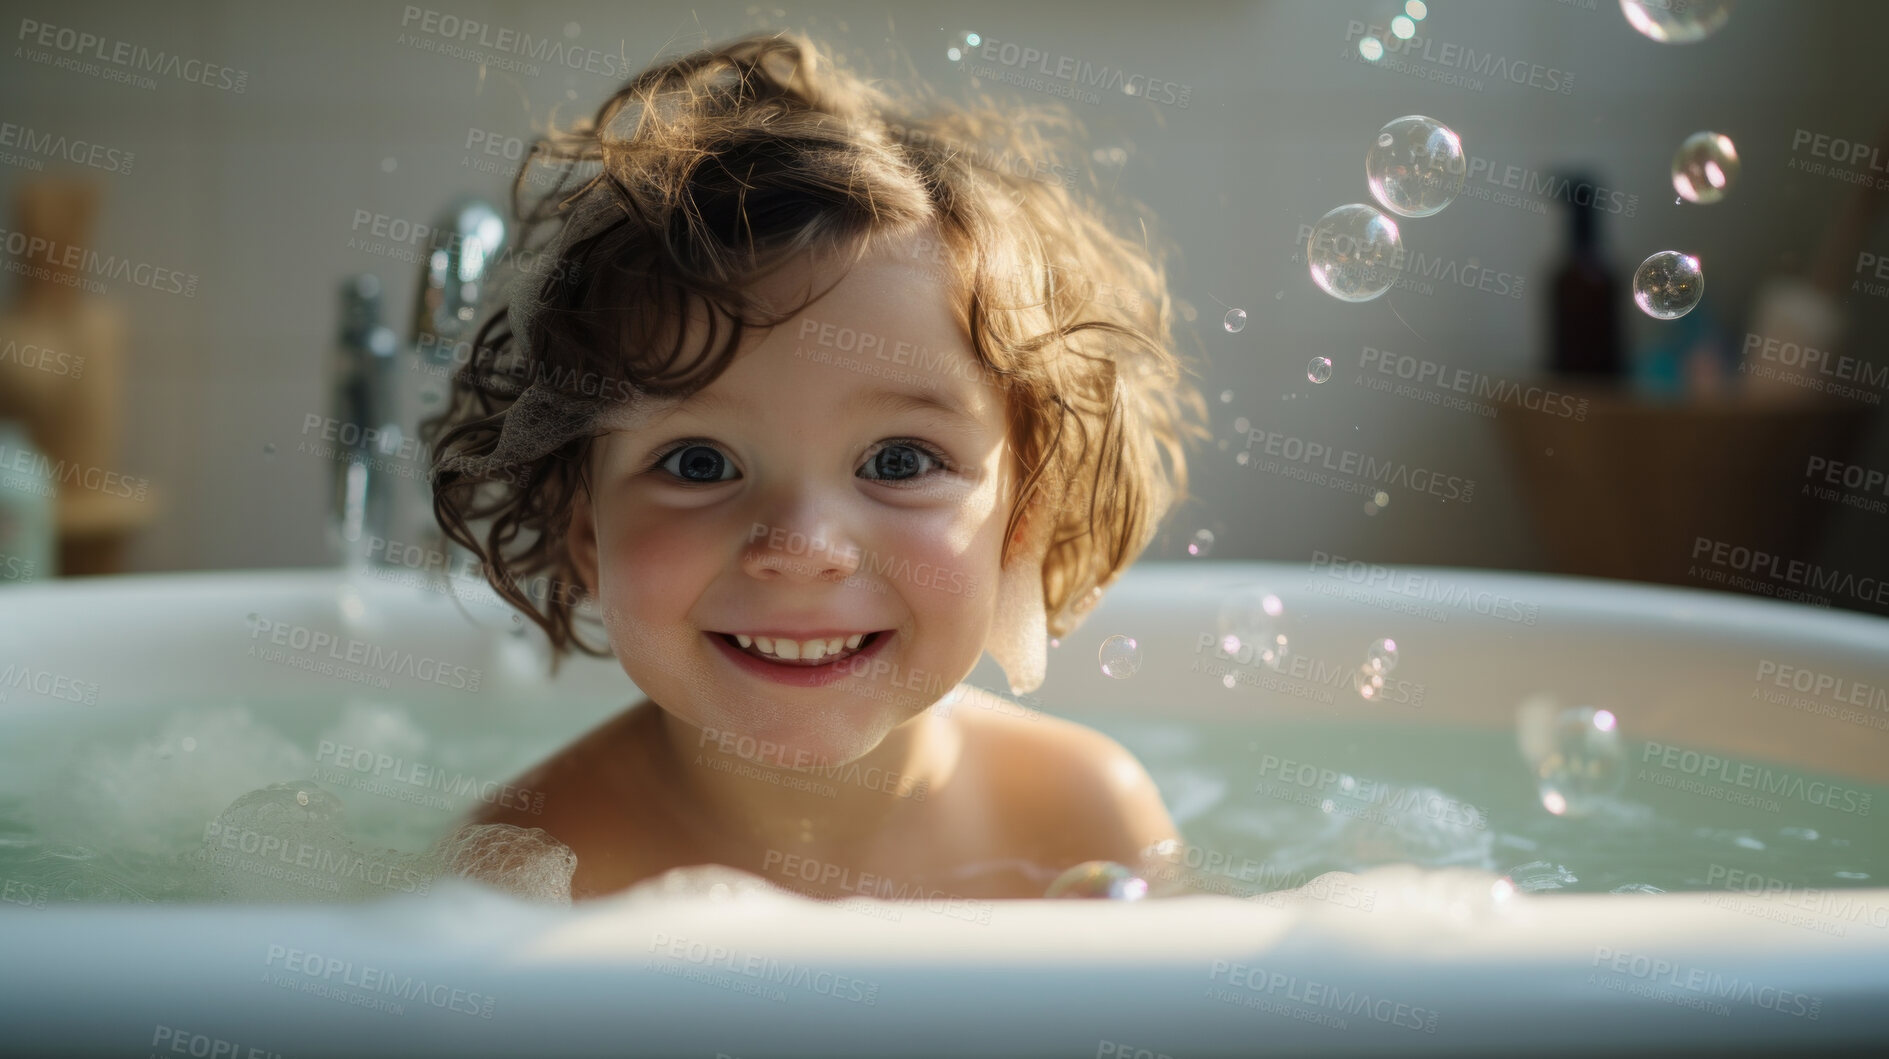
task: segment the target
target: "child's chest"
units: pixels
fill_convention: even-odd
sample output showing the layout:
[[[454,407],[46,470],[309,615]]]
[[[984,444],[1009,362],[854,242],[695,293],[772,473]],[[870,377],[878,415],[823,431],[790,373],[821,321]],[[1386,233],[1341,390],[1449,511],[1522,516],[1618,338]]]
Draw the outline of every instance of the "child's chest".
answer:
[[[675,868],[711,863],[732,867],[804,895],[825,899],[861,896],[900,901],[946,902],[955,899],[1037,898],[1064,867],[1055,840],[1042,832],[1050,823],[1007,802],[1006,792],[983,777],[969,774],[929,793],[924,803],[903,806],[895,824],[874,830],[853,841],[833,841],[814,823],[803,829],[785,818],[786,832],[769,836],[733,834],[692,817],[686,808],[666,802],[664,792],[650,792],[610,827],[589,829],[573,848],[579,857],[572,894],[579,899],[616,893]]]

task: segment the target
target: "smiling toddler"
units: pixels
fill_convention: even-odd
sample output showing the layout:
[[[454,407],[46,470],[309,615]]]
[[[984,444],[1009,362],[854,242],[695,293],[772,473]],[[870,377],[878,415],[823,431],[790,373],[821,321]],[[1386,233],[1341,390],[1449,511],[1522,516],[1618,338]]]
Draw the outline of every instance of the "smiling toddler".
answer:
[[[576,853],[573,898],[609,895],[679,867],[722,864],[814,896],[1037,897],[1066,868],[1092,859],[1128,863],[1177,834],[1155,786],[1134,756],[1105,735],[961,683],[988,649],[1021,695],[1045,679],[1047,637],[1068,635],[1186,494],[1185,441],[1204,438],[1205,407],[1173,349],[1167,281],[1140,225],[1133,239],[1113,234],[1044,133],[1069,123],[1063,111],[896,105],[885,89],[845,73],[802,36],[750,37],[650,67],[574,129],[539,140],[513,191],[531,267],[506,310],[485,323],[446,410],[432,424],[436,515],[450,537],[476,554],[497,590],[545,630],[556,652],[614,656],[643,698],[514,781],[544,795],[541,816],[492,806],[469,820],[540,828]],[[607,643],[586,643],[579,624],[599,627]],[[535,204],[521,202],[528,185],[549,189]],[[524,592],[535,576],[557,591]]]

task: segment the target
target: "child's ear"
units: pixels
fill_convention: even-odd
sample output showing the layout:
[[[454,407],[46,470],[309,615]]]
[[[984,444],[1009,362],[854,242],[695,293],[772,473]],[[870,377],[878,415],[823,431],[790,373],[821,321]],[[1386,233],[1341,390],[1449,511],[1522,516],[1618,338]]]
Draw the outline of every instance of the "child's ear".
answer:
[[[580,480],[573,494],[571,520],[566,539],[568,552],[578,576],[590,598],[599,599],[599,586],[598,541],[593,509],[586,486]]]

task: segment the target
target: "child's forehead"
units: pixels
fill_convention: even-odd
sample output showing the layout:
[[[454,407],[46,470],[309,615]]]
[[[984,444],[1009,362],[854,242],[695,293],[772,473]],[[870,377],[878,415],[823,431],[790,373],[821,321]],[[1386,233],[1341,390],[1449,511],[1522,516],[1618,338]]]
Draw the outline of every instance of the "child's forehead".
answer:
[[[832,373],[844,395],[912,391],[959,406],[976,419],[1005,417],[1004,391],[983,363],[965,326],[964,294],[937,229],[919,229],[896,235],[876,234],[845,248],[808,252],[754,281],[749,291],[765,306],[799,310],[770,327],[748,328],[732,362],[713,381],[688,395],[654,395],[644,392],[604,409],[596,419],[599,431],[637,431],[686,409],[728,412],[748,390],[762,395],[786,373],[812,371]],[[727,331],[709,327],[701,306],[690,299],[683,359],[711,354],[701,347],[712,332],[720,342]],[[664,331],[673,340],[675,320]]]
[[[766,302],[784,307],[798,305],[814,292],[824,295],[812,308],[831,300],[849,300],[897,289],[905,305],[918,298],[926,305],[948,306],[966,297],[943,236],[934,229],[923,228],[899,234],[875,233],[847,247],[811,252],[791,261],[757,281],[753,292]]]

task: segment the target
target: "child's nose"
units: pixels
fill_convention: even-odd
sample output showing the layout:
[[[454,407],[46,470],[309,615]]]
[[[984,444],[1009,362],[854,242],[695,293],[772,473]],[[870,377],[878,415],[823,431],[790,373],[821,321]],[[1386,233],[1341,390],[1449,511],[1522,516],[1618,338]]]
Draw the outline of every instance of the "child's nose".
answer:
[[[749,546],[743,556],[744,567],[751,576],[809,582],[843,580],[851,576],[861,565],[861,549],[857,544],[845,538],[835,526],[825,525],[803,530],[780,526],[767,526],[756,523],[750,535]]]

